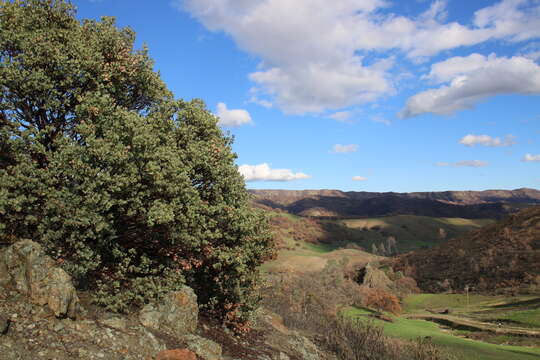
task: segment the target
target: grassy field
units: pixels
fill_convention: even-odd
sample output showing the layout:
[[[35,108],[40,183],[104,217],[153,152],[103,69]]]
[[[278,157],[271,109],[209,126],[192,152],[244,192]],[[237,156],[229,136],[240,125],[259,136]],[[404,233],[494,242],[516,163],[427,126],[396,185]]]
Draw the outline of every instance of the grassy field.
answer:
[[[405,215],[373,218],[330,220],[323,220],[322,224],[331,233],[339,234],[342,240],[360,245],[370,252],[373,244],[379,247],[381,243],[385,244],[389,236],[395,237],[397,242],[397,248],[400,253],[420,248],[433,246],[452,238],[457,237],[467,232],[495,222],[489,219],[437,218],[433,217]]]
[[[394,318],[394,322],[385,322],[378,320],[374,320],[376,324],[383,326],[385,332],[388,336],[406,339],[416,339],[420,337],[429,337],[434,343],[448,348],[451,352],[456,354],[460,359],[469,360],[536,360],[540,359],[540,349],[520,346],[499,345],[482,342],[459,337],[454,334],[449,330],[442,329],[435,323],[423,320],[418,320],[408,319],[402,316]],[[366,318],[366,311],[362,309],[351,308],[346,311],[346,316]],[[456,300],[454,298],[451,303]]]
[[[425,309],[441,309],[446,308],[451,309],[453,315],[460,316],[489,323],[500,323],[512,326],[535,329],[540,329],[540,298],[538,295],[522,296],[490,296],[471,294],[467,301],[467,296],[463,294],[420,294],[407,297],[403,303],[403,309],[405,313],[426,313]]]
[[[329,260],[333,260],[340,262],[346,260],[348,266],[359,266],[381,258],[363,251],[355,249],[336,249],[332,246],[321,244],[312,244],[306,243],[293,250],[283,250],[279,252],[276,259],[262,265],[261,270],[268,272],[291,272],[300,273],[320,271],[325,267]]]

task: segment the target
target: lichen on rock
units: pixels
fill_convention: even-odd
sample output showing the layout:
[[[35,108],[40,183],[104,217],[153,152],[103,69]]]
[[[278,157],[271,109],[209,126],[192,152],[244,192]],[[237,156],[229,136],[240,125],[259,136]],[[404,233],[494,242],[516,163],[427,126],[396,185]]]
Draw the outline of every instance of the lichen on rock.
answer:
[[[180,336],[192,333],[196,330],[198,321],[198,309],[197,298],[193,290],[186,286],[178,291],[172,292],[166,295],[163,300],[153,302],[144,306],[139,313],[139,321],[146,327],[155,330],[163,331],[175,336]]]
[[[22,240],[0,251],[0,286],[6,289],[10,287],[27,296],[30,302],[39,305],[47,305],[57,317],[67,316],[73,318],[77,316],[80,309],[79,300],[71,278],[64,270],[56,266],[56,264],[50,257],[46,255],[41,245],[31,240]]]

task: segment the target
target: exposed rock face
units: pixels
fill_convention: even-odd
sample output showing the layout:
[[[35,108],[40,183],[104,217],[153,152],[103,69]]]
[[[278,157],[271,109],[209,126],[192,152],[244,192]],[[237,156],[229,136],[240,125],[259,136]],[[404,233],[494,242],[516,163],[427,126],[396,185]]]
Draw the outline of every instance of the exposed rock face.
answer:
[[[254,328],[259,330],[272,329],[271,331],[267,331],[266,343],[279,351],[273,359],[278,360],[285,360],[289,359],[289,355],[302,360],[319,360],[325,358],[314,343],[306,337],[295,331],[289,329],[285,327],[280,316],[267,309],[260,308],[255,315],[255,319]]]
[[[188,335],[183,338],[188,343],[187,347],[200,357],[206,360],[222,360],[222,349],[220,345],[208,339],[195,335]]]
[[[67,316],[75,319],[79,310],[79,300],[71,278],[63,269],[59,268],[51,258],[45,254],[41,245],[30,240],[22,240],[0,252],[0,286],[6,288],[13,288],[19,292],[26,295],[31,302],[40,305],[47,305],[57,317]]]
[[[197,298],[192,289],[184,286],[181,290],[167,294],[163,301],[151,303],[145,306],[139,313],[139,319],[141,323],[148,328],[165,332],[180,337],[187,334],[192,333],[196,330],[198,321],[198,311]]]

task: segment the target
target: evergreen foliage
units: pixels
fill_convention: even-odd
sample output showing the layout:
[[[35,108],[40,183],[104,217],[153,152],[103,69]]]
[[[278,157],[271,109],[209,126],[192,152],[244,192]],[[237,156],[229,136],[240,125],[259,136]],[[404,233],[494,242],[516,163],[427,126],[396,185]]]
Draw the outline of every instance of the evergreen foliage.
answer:
[[[132,305],[138,305],[186,283],[196,290],[199,300],[227,322],[241,323],[254,303],[252,294],[258,278],[256,267],[272,254],[271,242],[264,219],[250,208],[244,182],[234,163],[235,155],[231,149],[232,138],[223,134],[217,126],[217,120],[200,100],[187,101],[175,100],[155,71],[146,49],[134,50],[134,32],[129,29],[118,29],[113,18],[77,21],[73,6],[64,0],[0,0],[0,237],[4,242],[22,238],[37,240],[78,282],[79,286],[95,290],[95,301],[113,310],[125,311]]]

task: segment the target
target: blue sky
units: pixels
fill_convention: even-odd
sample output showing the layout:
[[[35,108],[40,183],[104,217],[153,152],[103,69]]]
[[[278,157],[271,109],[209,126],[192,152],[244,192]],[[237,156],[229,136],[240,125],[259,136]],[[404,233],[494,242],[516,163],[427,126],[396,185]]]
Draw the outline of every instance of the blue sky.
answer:
[[[80,18],[116,17],[119,27],[130,26],[137,34],[137,47],[146,44],[164,81],[178,98],[201,98],[220,119],[221,127],[235,136],[234,150],[238,155],[237,163],[250,188],[283,189],[336,189],[358,191],[423,191],[540,188],[540,0],[469,1],[387,0],[186,0],[159,1],[95,0],[74,0]]]

